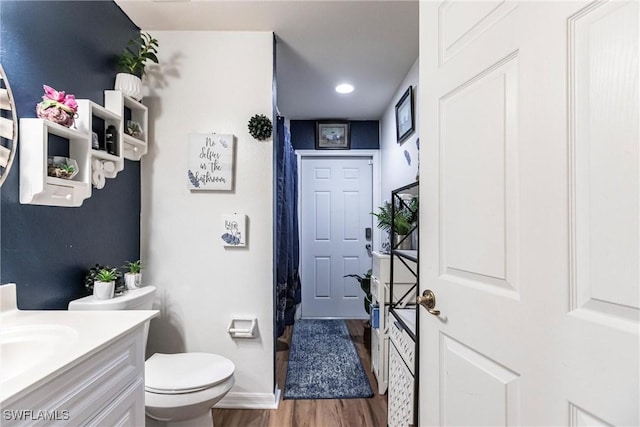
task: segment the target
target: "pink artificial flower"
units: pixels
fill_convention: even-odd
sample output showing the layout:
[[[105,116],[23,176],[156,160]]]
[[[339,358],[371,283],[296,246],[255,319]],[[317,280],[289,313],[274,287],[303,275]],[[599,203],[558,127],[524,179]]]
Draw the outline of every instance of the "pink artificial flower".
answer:
[[[67,127],[71,127],[74,123],[74,116],[70,114],[62,109],[58,108],[51,108],[41,105],[45,102],[37,104],[36,108],[37,116],[40,118],[48,120],[59,124]]]
[[[78,105],[75,99],[75,95],[70,94],[65,97],[64,102],[63,104],[67,107],[71,109],[74,113],[77,112]]]
[[[44,100],[50,99],[59,102],[63,102],[65,98],[65,93],[66,92],[62,91],[59,92],[49,86],[45,85],[43,85],[44,90],[46,94],[41,98]]]

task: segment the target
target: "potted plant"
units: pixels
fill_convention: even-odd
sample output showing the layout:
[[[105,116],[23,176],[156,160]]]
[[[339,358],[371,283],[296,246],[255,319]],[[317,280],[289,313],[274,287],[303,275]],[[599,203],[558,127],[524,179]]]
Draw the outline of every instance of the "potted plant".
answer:
[[[125,127],[124,131],[126,134],[136,138],[141,139],[143,132],[141,125],[137,122],[136,121],[128,120]]]
[[[114,88],[131,97],[137,100],[142,99],[142,85],[141,78],[144,74],[147,61],[158,64],[157,52],[158,54],[158,41],[147,33],[141,33],[138,37],[129,41],[127,46],[123,51],[119,59],[119,67],[122,72],[117,74]]]
[[[76,160],[58,156],[48,157],[47,174],[48,176],[65,179],[71,179],[77,175],[78,171],[78,166]]]
[[[115,282],[117,278],[117,273],[114,268],[108,269],[109,268],[104,268],[97,271],[93,287],[93,294],[96,299],[100,300],[104,300],[113,298],[114,294],[115,286]]]
[[[139,288],[141,285],[141,262],[142,261],[138,260],[133,262],[127,261],[123,267],[129,270],[124,274],[124,276],[126,289],[130,290]]]
[[[411,249],[411,240],[405,236],[411,232],[418,217],[418,198],[414,197],[407,202],[403,202],[397,201],[392,216],[392,207],[391,202],[385,202],[383,206],[379,207],[379,213],[371,213],[378,219],[377,227],[389,233],[393,230],[395,234],[395,238],[394,247],[401,249]]]
[[[94,283],[97,279],[98,272],[101,270],[114,270],[116,274],[115,284],[115,288],[114,293],[118,293],[122,292],[125,288],[124,282],[121,273],[116,269],[110,266],[106,265],[95,264],[95,266],[89,269],[86,274],[84,280],[84,284],[89,294],[94,292]]]
[[[342,277],[351,277],[355,278],[359,282],[360,286],[364,293],[364,307],[367,314],[370,315],[371,313],[371,307],[372,297],[370,288],[372,271],[373,270],[369,269],[364,276],[357,274],[349,274]],[[363,340],[365,347],[370,354],[371,351],[371,325],[370,320],[367,320],[364,325]]]

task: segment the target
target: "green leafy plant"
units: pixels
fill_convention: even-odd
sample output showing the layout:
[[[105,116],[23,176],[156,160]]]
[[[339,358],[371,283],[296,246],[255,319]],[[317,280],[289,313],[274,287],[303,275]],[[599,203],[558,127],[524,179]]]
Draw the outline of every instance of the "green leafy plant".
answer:
[[[408,202],[396,201],[394,213],[392,217],[392,206],[391,202],[385,202],[383,206],[379,207],[379,213],[371,212],[378,220],[377,227],[385,231],[391,232],[392,227],[397,235],[404,235],[409,234],[418,218],[418,198],[413,198]]]
[[[134,274],[140,273],[142,267],[141,262],[142,261],[138,260],[133,262],[129,261],[126,262],[123,267],[127,269],[129,273]]]
[[[84,279],[84,283],[85,287],[89,293],[93,292],[94,282],[99,279],[97,278],[98,274],[101,270],[105,270],[114,271],[116,275],[115,282],[115,292],[117,293],[122,291],[126,288],[121,273],[114,268],[110,266],[106,265],[95,264],[95,266],[89,269],[86,274]]]
[[[144,68],[147,61],[150,61],[157,64],[158,60],[157,56],[158,50],[158,43],[157,39],[153,38],[147,33],[141,33],[139,37],[129,41],[127,46],[123,51],[119,59],[119,65],[122,70],[127,73],[142,76],[145,72]]]
[[[66,173],[71,174],[75,171],[75,167],[73,165],[69,164],[61,164],[63,165],[59,165],[59,167],[62,171]]]
[[[118,274],[115,268],[104,268],[99,270],[98,271],[95,277],[95,281],[105,282],[109,282],[117,280]]]
[[[356,274],[349,274],[342,277],[354,277],[359,283],[361,288],[365,294],[364,299],[364,307],[367,314],[370,314],[371,310],[370,305],[371,307],[372,297],[370,289],[371,281],[372,270],[370,268],[363,276]]]

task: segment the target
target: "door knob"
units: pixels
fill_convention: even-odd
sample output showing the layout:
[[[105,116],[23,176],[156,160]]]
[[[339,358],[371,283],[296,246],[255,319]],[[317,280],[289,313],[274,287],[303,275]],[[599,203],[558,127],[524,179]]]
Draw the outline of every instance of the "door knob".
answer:
[[[440,316],[440,311],[435,309],[436,304],[436,300],[435,295],[431,290],[425,290],[422,295],[423,296],[418,296],[416,300],[417,304],[421,305],[431,314],[436,316]]]

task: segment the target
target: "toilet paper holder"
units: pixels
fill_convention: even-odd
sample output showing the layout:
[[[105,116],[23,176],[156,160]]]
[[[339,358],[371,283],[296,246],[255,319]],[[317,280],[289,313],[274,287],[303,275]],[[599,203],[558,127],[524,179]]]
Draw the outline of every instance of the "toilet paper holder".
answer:
[[[253,317],[248,317],[246,318],[236,318],[232,319],[227,331],[232,338],[256,338],[257,334],[257,318]]]

